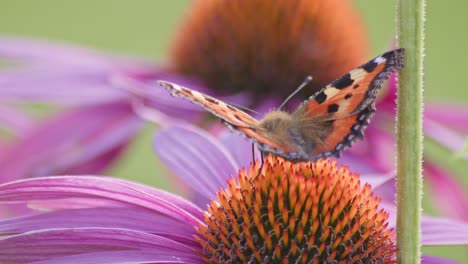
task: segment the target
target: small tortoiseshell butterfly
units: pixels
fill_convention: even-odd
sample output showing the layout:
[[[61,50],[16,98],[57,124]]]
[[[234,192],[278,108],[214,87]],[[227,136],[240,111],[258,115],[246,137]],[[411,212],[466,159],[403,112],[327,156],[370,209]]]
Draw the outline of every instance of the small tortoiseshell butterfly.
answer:
[[[292,113],[276,110],[267,113],[260,121],[235,107],[209,96],[169,82],[159,81],[173,96],[186,98],[203,107],[218,117],[233,131],[239,132],[251,139],[256,143],[261,151],[273,153],[293,161],[314,161],[321,158],[332,156],[339,157],[343,150],[347,148],[357,139],[363,138],[363,131],[376,111],[375,106],[376,97],[383,81],[387,79],[391,73],[403,67],[404,49],[398,49],[384,53],[339,78],[317,92],[304,102]]]

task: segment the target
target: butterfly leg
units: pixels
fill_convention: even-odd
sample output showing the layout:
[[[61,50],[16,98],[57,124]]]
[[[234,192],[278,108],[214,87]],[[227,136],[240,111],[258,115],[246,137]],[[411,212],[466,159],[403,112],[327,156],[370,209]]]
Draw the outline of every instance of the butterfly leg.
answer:
[[[264,165],[264,155],[263,151],[260,150],[260,156],[261,164],[257,174],[255,177],[256,178],[260,175]]]
[[[253,142],[251,143],[252,157],[252,162],[254,165],[256,161],[255,160],[255,146]]]

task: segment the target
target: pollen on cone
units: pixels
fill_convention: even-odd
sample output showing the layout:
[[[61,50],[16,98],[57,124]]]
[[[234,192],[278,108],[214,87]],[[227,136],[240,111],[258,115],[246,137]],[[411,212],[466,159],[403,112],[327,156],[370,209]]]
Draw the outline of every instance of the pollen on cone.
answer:
[[[302,93],[309,96],[343,74],[363,63],[367,58],[367,38],[362,22],[350,0],[278,0],[274,1],[264,0],[237,0],[233,1],[201,0],[193,3],[188,10],[171,46],[171,63],[176,72],[196,77],[203,81],[212,89],[216,89],[221,93],[228,94],[247,91],[257,99],[262,99],[268,96],[275,96],[283,99],[302,83],[308,75],[313,76],[313,80]]]
[[[338,168],[336,161],[320,160],[314,163],[302,163],[294,164],[281,158],[269,156],[264,159],[263,171],[258,173],[258,167],[251,166],[250,171],[242,170],[238,176],[239,180],[231,179],[227,189],[220,190],[217,196],[225,201],[212,201],[204,215],[205,223],[198,228],[198,240],[203,248],[203,258],[208,263],[376,263],[394,263],[396,251],[394,233],[393,229],[388,229],[388,214],[378,207],[379,199],[373,196],[369,185],[360,186],[359,176],[349,172],[346,167]]]

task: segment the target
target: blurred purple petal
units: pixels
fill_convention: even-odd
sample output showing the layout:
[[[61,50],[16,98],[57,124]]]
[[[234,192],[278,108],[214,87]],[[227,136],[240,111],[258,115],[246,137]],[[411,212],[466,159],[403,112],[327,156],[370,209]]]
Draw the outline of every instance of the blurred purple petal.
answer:
[[[366,183],[370,184],[373,189],[375,189],[391,181],[396,177],[396,173],[394,172],[390,172],[392,173],[380,174],[364,174],[360,176],[361,182],[361,184]]]
[[[107,251],[131,249],[150,250],[161,253],[168,260],[173,260],[172,256],[191,257],[197,256],[193,252],[193,248],[164,237],[134,230],[111,228],[78,228],[76,229],[52,229],[41,231],[30,232],[0,239],[0,262],[7,261],[35,261],[69,255]],[[31,250],[31,247],[42,249],[40,250]]]
[[[425,109],[424,115],[428,118],[433,120],[436,122],[441,123],[453,129],[459,130],[465,132],[463,133],[468,133],[468,107],[465,105],[453,103],[428,103]]]
[[[10,107],[6,105],[0,105],[0,129],[4,129],[11,133],[12,135],[16,136],[20,136],[32,128],[35,122],[29,115],[22,111],[13,107]]]
[[[172,125],[161,129],[156,134],[154,140],[154,147],[157,154],[164,163],[171,168],[173,172],[187,183],[191,185],[192,189],[207,199],[206,201],[216,193],[221,186],[224,186],[228,178],[232,175],[236,175],[239,167],[235,160],[225,148],[217,142],[217,140],[207,133],[195,127],[187,125]]]
[[[432,163],[426,162],[424,166],[424,173],[428,181],[428,185],[434,198],[434,202],[440,210],[442,210],[444,214],[454,218],[460,219],[464,221],[468,221],[468,198],[466,190],[464,190],[462,185],[456,181],[457,180],[442,168]]]
[[[362,174],[376,174],[387,173],[394,170],[395,147],[395,143],[393,135],[380,128],[374,123],[372,123],[366,130],[364,139],[353,144],[352,148],[344,152],[339,161],[340,164],[351,166],[353,171]]]
[[[93,71],[89,69],[78,69],[63,67],[43,66],[31,68],[10,70],[0,72],[0,93],[2,101],[19,102],[25,101],[36,102],[45,102],[64,105],[73,104],[71,105],[81,104],[104,103],[124,99],[126,96],[124,92],[114,88],[110,84],[106,72]]]
[[[159,86],[154,79],[142,80],[121,74],[112,77],[112,85],[128,94],[130,98],[135,98],[132,102],[137,113],[141,115],[144,119],[148,119],[157,123],[163,123],[172,118],[178,118],[191,121],[200,116],[200,113],[206,112],[203,108],[196,105],[187,100],[172,97],[163,87]],[[176,76],[172,76],[168,78],[188,82],[188,80]],[[161,73],[157,75],[160,77],[168,74]]]
[[[71,111],[58,116],[36,128],[10,147],[0,162],[0,181],[7,181],[20,178],[67,173],[79,174],[84,173],[97,173],[106,167],[129,141],[140,126],[140,122],[132,113],[128,105],[117,103],[112,104],[92,106]]]

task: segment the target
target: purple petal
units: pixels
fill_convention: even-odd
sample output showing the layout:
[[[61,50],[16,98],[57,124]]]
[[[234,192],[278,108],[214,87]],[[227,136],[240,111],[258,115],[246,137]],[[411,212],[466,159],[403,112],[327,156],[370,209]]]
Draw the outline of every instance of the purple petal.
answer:
[[[360,176],[361,182],[361,184],[366,183],[370,184],[373,190],[391,181],[396,178],[396,173],[394,172],[390,172],[392,173],[380,174],[364,174]]]
[[[421,259],[421,264],[462,264],[462,262],[451,260],[444,258],[431,256],[423,255]]]
[[[76,176],[63,176],[61,177],[54,177],[38,178],[18,181],[0,185],[0,202],[5,202],[12,203],[42,200],[46,200],[78,198],[86,198],[99,199],[105,201],[113,201],[119,203],[125,207],[135,207],[145,208],[168,216],[180,221],[185,221],[194,226],[199,224],[202,214],[199,208],[187,201],[179,197],[163,191],[132,182],[106,177]]]
[[[169,252],[165,250],[133,250],[111,251],[92,253],[60,257],[48,258],[47,260],[34,262],[34,264],[61,264],[65,263],[84,264],[92,264],[96,263],[105,264],[125,264],[158,263],[168,263],[166,264],[174,263],[201,264],[205,263],[195,254],[185,254],[173,252]]]
[[[64,113],[46,122],[29,133],[9,148],[0,163],[0,175],[3,182],[14,180],[20,178],[67,173],[73,174],[88,173],[97,173],[104,168],[117,157],[123,146],[125,146],[140,126],[140,121],[133,115],[129,106],[125,104],[115,103],[115,104],[91,106]]]
[[[67,228],[83,228],[88,227],[99,228],[106,228],[110,227],[114,228],[127,229],[151,233],[168,237],[185,244],[198,244],[193,238],[196,233],[194,227],[155,212],[139,208],[110,208],[101,207],[94,208],[67,210],[62,210],[53,212],[24,216],[0,221],[0,233],[5,234],[23,233],[37,230]]]
[[[428,185],[430,189],[438,208],[446,215],[451,217],[460,219],[464,221],[468,221],[468,198],[466,190],[464,190],[461,184],[457,182],[455,178],[442,168],[431,162],[426,161],[424,165],[425,176],[428,180]]]
[[[172,256],[191,257],[195,259],[194,248],[160,236],[134,230],[111,228],[79,228],[75,229],[52,229],[25,233],[0,239],[0,261],[21,262],[45,260],[56,257],[67,256],[85,253],[126,250],[126,249],[149,250],[160,253],[168,257]]]
[[[238,168],[248,167],[252,161],[252,142],[241,136],[237,134],[233,133],[227,129],[223,129],[219,137],[221,142],[224,146],[232,155],[240,167]],[[256,146],[254,146],[254,154],[257,160],[260,159],[261,155],[260,152]]]
[[[468,245],[468,223],[459,222],[452,220],[448,219],[425,216],[421,219],[422,239],[422,245]]]
[[[176,175],[180,177],[202,196],[208,199],[214,195],[218,191],[220,187],[225,185],[230,176],[236,175],[239,167],[234,159],[215,138],[201,130],[188,125],[173,125],[163,128],[156,133],[154,140],[154,147],[156,152],[162,161],[173,170]]]

